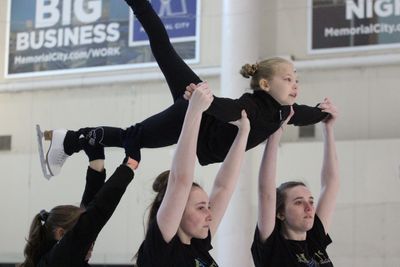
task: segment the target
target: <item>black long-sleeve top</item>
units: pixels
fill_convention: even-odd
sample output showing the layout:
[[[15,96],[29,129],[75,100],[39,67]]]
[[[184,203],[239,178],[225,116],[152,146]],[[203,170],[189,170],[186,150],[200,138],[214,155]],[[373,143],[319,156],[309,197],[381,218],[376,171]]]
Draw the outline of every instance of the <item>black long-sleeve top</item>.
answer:
[[[83,195],[81,204],[86,210],[81,215],[75,226],[64,235],[60,241],[49,241],[49,250],[40,259],[37,265],[39,267],[85,267],[89,266],[85,260],[88,250],[96,239],[99,233],[106,223],[110,218],[115,210],[127,187],[132,180],[134,175],[133,171],[125,165],[121,165],[116,170],[112,176],[104,183],[106,175],[105,171],[101,172],[97,172],[90,168],[87,171],[85,191]]]
[[[265,141],[268,137],[278,129],[283,121],[287,118],[290,112],[290,106],[282,106],[271,96],[266,92],[261,90],[257,90],[252,93],[246,93],[237,99],[215,97],[211,105],[203,116],[199,136],[197,150],[197,154],[201,165],[205,165],[216,162],[222,162],[230,148],[237,133],[237,127],[227,122],[238,120],[241,118],[241,111],[245,110],[249,119],[251,128],[248,139],[246,150],[250,149]],[[310,125],[322,121],[328,114],[322,111],[317,107],[294,104],[293,107],[295,113],[288,123],[298,126]]]

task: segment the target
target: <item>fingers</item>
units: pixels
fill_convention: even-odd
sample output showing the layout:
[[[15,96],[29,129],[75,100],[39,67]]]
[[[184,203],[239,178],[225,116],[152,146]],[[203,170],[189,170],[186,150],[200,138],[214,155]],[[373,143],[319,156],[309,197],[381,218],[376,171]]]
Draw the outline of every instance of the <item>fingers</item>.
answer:
[[[245,110],[243,109],[241,112],[241,118],[243,119],[247,119],[247,114]]]
[[[337,107],[333,104],[329,98],[325,98],[323,102],[319,105],[319,108],[324,112],[331,113],[329,114],[336,113],[337,113]]]
[[[326,124],[333,124],[336,119],[338,116],[338,110],[336,106],[332,103],[331,99],[326,97],[323,102],[319,105],[319,108],[324,112],[329,113],[329,117],[328,115],[323,122]]]
[[[242,110],[241,113],[241,118],[238,120],[229,122],[229,123],[238,127],[240,131],[241,130],[246,132],[250,131],[251,125],[250,127],[250,122],[247,116],[247,114],[245,110]]]
[[[202,82],[204,83],[200,83],[197,85],[195,85],[196,87],[191,94],[192,94],[192,95],[198,91],[202,93],[204,95],[209,97],[212,96],[212,91],[210,87],[209,87],[207,82]]]
[[[211,88],[209,88],[208,83],[204,82],[197,85],[191,84],[188,86],[192,88],[193,90],[194,86],[196,88],[192,91],[188,90],[187,94],[186,91],[184,96],[185,96],[190,99],[191,105],[196,107],[197,108],[202,111],[205,111],[210,105],[213,100],[213,94]]]
[[[126,163],[126,165],[134,171],[135,170],[138,168],[139,162],[129,157],[128,158],[128,159]]]
[[[193,92],[189,92],[191,91],[186,90],[183,96],[184,99],[189,100],[190,100],[192,93]]]
[[[186,90],[183,96],[184,99],[189,100],[194,92],[194,91],[199,89],[202,90],[205,88],[208,88],[208,84],[207,81],[205,81],[197,84],[191,83],[187,86],[186,85]],[[206,89],[206,93],[208,93],[207,91]],[[210,90],[211,92],[211,89]]]

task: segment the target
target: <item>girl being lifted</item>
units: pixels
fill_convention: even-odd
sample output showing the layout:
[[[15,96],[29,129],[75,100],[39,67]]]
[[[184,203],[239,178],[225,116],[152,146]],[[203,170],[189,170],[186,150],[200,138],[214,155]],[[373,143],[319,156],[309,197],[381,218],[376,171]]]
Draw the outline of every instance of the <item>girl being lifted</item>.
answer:
[[[94,145],[99,144],[106,147],[124,147],[129,157],[133,159],[136,165],[141,161],[140,148],[157,148],[176,144],[181,131],[184,118],[188,105],[187,100],[196,88],[204,83],[177,54],[172,45],[162,22],[148,0],[126,0],[148,35],[153,54],[159,66],[165,77],[174,101],[173,105],[161,112],[125,129],[109,127],[82,128],[76,131],[58,130],[53,131],[52,142],[47,154],[46,163],[52,177],[58,174],[67,157],[82,149],[81,143],[87,140]],[[241,74],[247,78],[251,77],[250,87],[255,91],[251,93],[246,93],[237,99],[222,98],[214,96],[210,107],[203,113],[197,148],[197,156],[201,165],[205,165],[223,161],[237,133],[237,128],[227,122],[240,119],[242,110],[246,111],[251,127],[246,150],[253,148],[264,141],[277,130],[289,114],[290,106],[294,108],[295,114],[288,123],[300,126],[314,124],[324,119],[327,114],[318,107],[312,107],[295,104],[299,89],[296,72],[292,63],[282,58],[271,58],[252,65],[247,64],[242,67]]]

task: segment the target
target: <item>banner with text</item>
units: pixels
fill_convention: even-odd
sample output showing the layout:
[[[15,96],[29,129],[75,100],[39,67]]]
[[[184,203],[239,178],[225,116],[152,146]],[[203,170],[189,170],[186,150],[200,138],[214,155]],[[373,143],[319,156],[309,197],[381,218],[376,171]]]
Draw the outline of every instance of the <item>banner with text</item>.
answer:
[[[379,48],[400,47],[400,0],[309,0],[311,10],[309,28],[309,52],[312,53],[362,50],[374,48]]]
[[[146,34],[138,21],[134,17],[131,10],[124,1],[102,0],[10,0],[10,25],[9,32],[7,77],[18,77],[44,75],[48,75],[56,73],[65,73],[134,67],[139,67],[145,65],[154,65],[154,61]],[[197,62],[199,57],[198,53],[199,37],[199,0],[151,0],[152,5],[161,18],[178,53],[189,63]]]

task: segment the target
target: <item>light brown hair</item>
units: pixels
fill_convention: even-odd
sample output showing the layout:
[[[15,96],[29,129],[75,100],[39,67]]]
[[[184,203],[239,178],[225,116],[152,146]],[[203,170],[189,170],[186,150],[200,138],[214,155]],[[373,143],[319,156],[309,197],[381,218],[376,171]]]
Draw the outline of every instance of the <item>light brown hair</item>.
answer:
[[[261,79],[265,79],[269,81],[272,79],[276,72],[277,68],[280,64],[291,64],[291,62],[283,58],[278,57],[274,57],[259,62],[255,64],[246,64],[241,67],[240,73],[243,77],[247,78],[251,78],[250,84],[250,88],[254,90],[260,90],[259,83]]]

